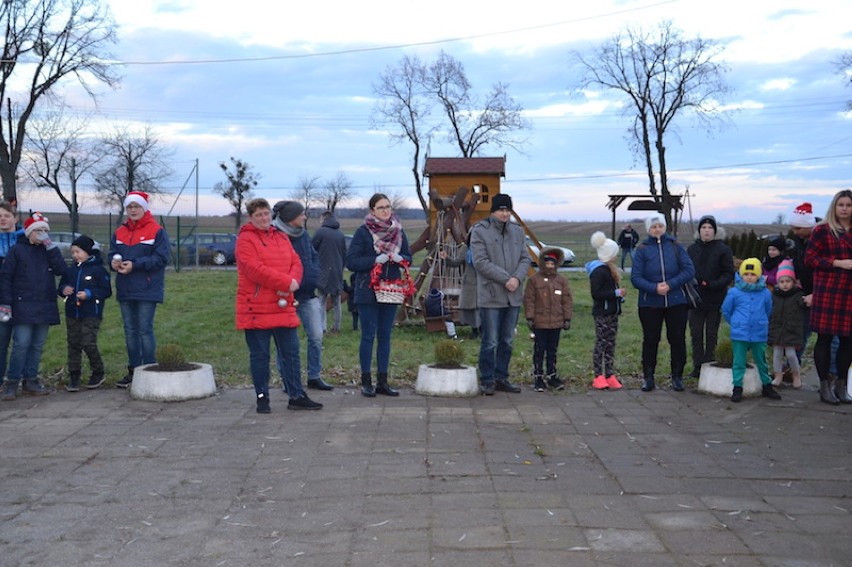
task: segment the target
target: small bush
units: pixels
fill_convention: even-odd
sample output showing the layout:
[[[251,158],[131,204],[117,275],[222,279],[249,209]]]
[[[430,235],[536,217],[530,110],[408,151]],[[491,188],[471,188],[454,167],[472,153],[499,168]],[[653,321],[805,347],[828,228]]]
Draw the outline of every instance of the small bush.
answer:
[[[731,368],[733,364],[733,357],[732,344],[730,339],[720,339],[717,344],[715,352],[715,359],[716,365],[725,368]]]
[[[187,361],[185,356],[180,346],[175,344],[165,344],[158,347],[156,352],[157,360],[160,369],[168,371],[180,370],[186,367]]]
[[[439,341],[435,345],[435,358],[436,362],[435,366],[441,368],[462,368],[464,359],[464,353],[458,341],[447,339]]]

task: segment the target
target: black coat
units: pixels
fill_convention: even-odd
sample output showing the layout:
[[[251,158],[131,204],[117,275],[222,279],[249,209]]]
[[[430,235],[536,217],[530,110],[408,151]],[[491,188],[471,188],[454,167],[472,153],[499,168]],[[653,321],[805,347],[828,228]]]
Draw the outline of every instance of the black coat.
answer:
[[[15,245],[11,247],[0,269],[0,304],[9,305],[12,309],[12,324],[42,324],[57,325],[60,321],[56,293],[56,277],[64,276],[67,266],[58,248],[47,249],[42,245],[31,244],[28,238],[22,234]]]
[[[687,251],[695,268],[695,278],[698,283],[698,289],[703,302],[700,308],[707,309],[719,309],[724,301],[728,289],[733,282],[735,273],[732,250],[721,240],[713,240],[705,242],[699,239],[689,247]]]
[[[58,288],[58,294],[65,302],[66,317],[78,319],[83,318],[102,318],[106,299],[112,296],[111,281],[110,275],[104,265],[99,253],[96,251],[89,259],[81,264],[75,264],[69,267],[60,281]],[[89,297],[85,300],[78,301],[75,294],[79,291],[86,291]],[[63,289],[67,286],[74,288],[74,293],[68,297],[63,294]]]
[[[807,314],[807,309],[804,303],[802,290],[796,287],[786,292],[777,287],[773,292],[773,305],[769,325],[768,343],[773,346],[786,346],[800,348],[803,344],[803,327],[805,318]]]

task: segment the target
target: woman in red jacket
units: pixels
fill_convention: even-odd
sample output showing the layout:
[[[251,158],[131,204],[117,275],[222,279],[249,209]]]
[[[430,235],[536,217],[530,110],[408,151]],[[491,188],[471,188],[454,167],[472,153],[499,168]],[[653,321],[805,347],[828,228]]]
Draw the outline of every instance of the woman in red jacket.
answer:
[[[266,199],[254,199],[245,204],[250,221],[241,227],[236,246],[238,281],[236,300],[236,327],[244,331],[249,353],[251,374],[256,393],[258,413],[269,413],[270,339],[274,339],[285,364],[297,360],[299,346],[297,330],[300,323],[292,294],[299,288],[302,275],[302,264],[287,236],[273,227],[271,208]],[[309,399],[302,388],[298,372],[285,372],[283,377],[289,397],[288,410],[318,410],[323,406]]]

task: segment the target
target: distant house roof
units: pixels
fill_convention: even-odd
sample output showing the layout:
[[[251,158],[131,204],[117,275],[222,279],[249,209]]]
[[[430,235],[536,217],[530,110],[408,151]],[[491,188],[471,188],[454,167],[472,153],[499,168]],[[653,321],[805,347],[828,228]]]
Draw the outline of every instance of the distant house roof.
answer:
[[[505,178],[505,157],[478,157],[476,158],[427,158],[424,169],[424,175],[429,176],[435,174],[495,174]]]

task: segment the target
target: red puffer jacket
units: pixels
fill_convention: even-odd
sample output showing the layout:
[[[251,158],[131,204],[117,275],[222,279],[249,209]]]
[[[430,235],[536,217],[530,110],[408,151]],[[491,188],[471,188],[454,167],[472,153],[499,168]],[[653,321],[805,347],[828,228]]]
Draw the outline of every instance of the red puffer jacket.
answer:
[[[287,297],[288,305],[280,308],[278,291],[288,291],[293,280],[301,282],[303,270],[299,256],[294,250],[287,235],[273,228],[262,232],[249,223],[241,227],[236,246],[238,281],[236,300],[236,329],[269,329],[279,327],[296,328],[300,323],[293,302],[292,294]]]

